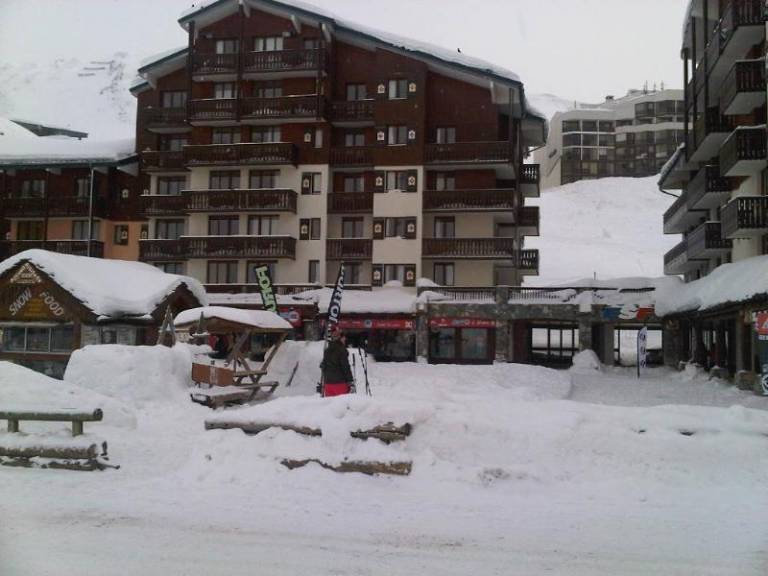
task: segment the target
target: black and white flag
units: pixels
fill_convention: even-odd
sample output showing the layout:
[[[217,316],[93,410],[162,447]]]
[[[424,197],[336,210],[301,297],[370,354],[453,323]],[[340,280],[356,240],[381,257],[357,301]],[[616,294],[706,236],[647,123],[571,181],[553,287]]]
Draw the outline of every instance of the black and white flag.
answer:
[[[342,261],[339,271],[335,287],[332,294],[328,311],[328,317],[325,336],[327,341],[330,337],[331,329],[338,324],[340,318],[342,297],[344,288],[344,265]]]

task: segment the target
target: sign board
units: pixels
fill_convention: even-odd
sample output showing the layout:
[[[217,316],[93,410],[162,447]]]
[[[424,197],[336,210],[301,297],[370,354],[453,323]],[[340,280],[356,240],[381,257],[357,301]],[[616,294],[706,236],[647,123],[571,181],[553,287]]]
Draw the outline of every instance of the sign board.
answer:
[[[630,320],[644,321],[655,315],[655,309],[652,307],[640,307],[634,304],[630,304],[619,307],[607,307],[602,310],[602,318],[607,321]]]
[[[414,320],[410,319],[377,319],[373,318],[355,319],[344,318],[339,321],[340,328],[347,330],[413,330],[415,325]]]
[[[451,318],[439,317],[437,318],[431,318],[429,324],[431,328],[486,328],[488,329],[496,327],[496,321],[492,319],[462,318]]]
[[[303,319],[300,311],[295,309],[284,309],[279,311],[279,315],[284,319],[290,323],[294,327],[300,327],[303,323]]]
[[[42,285],[34,285],[22,282],[21,289],[6,296],[2,313],[3,317],[14,320],[62,320],[65,315],[65,309],[54,295]]]
[[[759,340],[768,340],[768,312],[759,312],[756,316],[756,329]]]
[[[10,284],[32,285],[41,284],[42,280],[34,268],[27,262],[26,262],[17,270],[10,280]]]

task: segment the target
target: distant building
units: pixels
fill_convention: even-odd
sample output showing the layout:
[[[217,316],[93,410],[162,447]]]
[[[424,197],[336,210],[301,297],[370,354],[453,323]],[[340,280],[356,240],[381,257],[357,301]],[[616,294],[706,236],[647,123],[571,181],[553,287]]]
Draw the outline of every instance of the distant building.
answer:
[[[624,97],[617,99],[609,97],[600,105],[579,105],[576,109],[556,113],[551,122],[547,145],[534,153],[534,160],[541,166],[541,188],[549,188],[581,180],[615,176],[630,177],[643,177],[657,175],[683,139],[683,91],[666,89],[661,91],[632,90]]]

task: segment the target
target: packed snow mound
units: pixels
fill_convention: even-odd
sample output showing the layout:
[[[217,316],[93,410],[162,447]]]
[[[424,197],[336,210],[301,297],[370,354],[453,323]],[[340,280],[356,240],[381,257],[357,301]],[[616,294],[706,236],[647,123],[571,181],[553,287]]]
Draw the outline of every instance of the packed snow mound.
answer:
[[[602,366],[596,353],[590,349],[589,349],[578,352],[572,359],[572,370],[582,372],[598,372],[602,371]]]
[[[538,286],[563,285],[585,278],[658,277],[664,276],[664,254],[679,242],[680,236],[663,234],[663,214],[675,199],[659,192],[656,177],[644,178],[608,178],[579,182],[543,190],[540,198],[527,200],[530,204],[540,206],[541,216],[540,236],[526,238],[526,248],[540,249],[540,276],[526,278],[526,284]]]
[[[174,326],[184,326],[198,322],[201,316],[205,319],[216,319],[258,328],[272,330],[291,330],[291,324],[277,314],[267,310],[252,310],[218,306],[205,306],[185,310],[178,314],[174,320]]]
[[[138,409],[167,404],[186,404],[190,402],[188,392],[191,381],[191,366],[194,347],[183,344],[178,344],[172,348],[161,346],[98,345],[85,347],[73,352],[65,373],[64,380],[112,398],[116,398]]]
[[[0,361],[0,410],[31,410],[48,411],[60,409],[71,409],[90,410],[101,408],[104,414],[103,422],[114,426],[131,427],[135,426],[135,418],[130,407],[110,396],[69,382],[58,380],[10,362]],[[62,424],[63,427],[69,428],[70,424]]]

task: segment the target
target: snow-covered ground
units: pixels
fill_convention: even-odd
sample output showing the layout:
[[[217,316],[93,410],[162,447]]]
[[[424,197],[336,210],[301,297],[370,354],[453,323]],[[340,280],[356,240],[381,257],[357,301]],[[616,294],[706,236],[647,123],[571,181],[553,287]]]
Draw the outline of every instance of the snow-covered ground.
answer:
[[[637,379],[630,370],[590,370],[587,361],[572,373],[520,365],[432,366],[421,364],[369,364],[373,395],[322,399],[312,396],[320,353],[319,344],[290,343],[278,353],[271,376],[284,381],[297,360],[300,364],[291,387],[279,389],[278,397],[262,405],[214,412],[187,401],[180,367],[189,350],[136,349],[130,361],[103,362],[111,350],[78,353],[64,383],[0,362],[0,404],[104,405],[105,422],[86,426],[86,432],[109,440],[111,462],[122,468],[92,473],[0,467],[0,573],[6,576],[57,574],[287,574],[584,574],[764,575],[768,567],[765,474],[768,458],[768,401],[712,381],[658,369]],[[371,477],[327,471],[313,464],[290,472],[278,462],[285,457],[316,457],[331,462],[345,458],[413,461],[413,473],[407,477]],[[323,437],[307,437],[276,428],[251,437],[237,430],[204,431],[205,419],[224,416],[248,420],[273,419],[322,427]],[[407,441],[388,445],[349,438],[348,431],[384,420],[415,425]],[[22,425],[22,430],[38,433],[58,427],[46,423]]]

